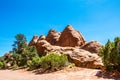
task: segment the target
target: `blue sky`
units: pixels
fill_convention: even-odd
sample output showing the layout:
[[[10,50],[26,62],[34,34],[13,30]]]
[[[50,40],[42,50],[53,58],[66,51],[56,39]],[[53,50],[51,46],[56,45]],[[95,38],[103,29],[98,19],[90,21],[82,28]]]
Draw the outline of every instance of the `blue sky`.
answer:
[[[120,0],[0,0],[0,55],[2,55],[12,49],[12,46],[14,39],[15,41],[14,36],[19,33],[23,33],[27,37],[28,43],[33,36],[34,35],[39,35],[43,34],[46,35],[50,28],[51,29],[52,28],[56,30],[57,31],[62,31],[65,27],[67,24],[71,24],[74,28],[81,32],[87,41],[96,40],[104,44],[109,39],[113,40],[113,38],[120,35]]]

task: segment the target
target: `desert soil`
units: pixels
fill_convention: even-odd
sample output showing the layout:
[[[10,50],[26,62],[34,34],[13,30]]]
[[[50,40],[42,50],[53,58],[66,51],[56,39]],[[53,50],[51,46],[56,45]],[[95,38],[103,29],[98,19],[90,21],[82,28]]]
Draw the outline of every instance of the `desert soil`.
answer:
[[[120,80],[120,79],[114,79],[107,77],[101,77],[100,72],[100,70],[95,69],[79,68],[75,68],[71,69],[67,69],[63,70],[50,73],[46,73],[42,74],[33,73],[32,71],[27,71],[22,69],[18,70],[0,70],[0,80]]]

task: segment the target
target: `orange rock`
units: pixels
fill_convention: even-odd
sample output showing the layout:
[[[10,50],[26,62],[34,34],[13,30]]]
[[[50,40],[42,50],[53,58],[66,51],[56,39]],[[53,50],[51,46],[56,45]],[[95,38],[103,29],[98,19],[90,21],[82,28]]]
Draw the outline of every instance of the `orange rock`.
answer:
[[[56,32],[56,31],[51,29],[46,37],[46,39],[50,44],[55,45],[58,41],[61,34],[60,32]]]
[[[39,38],[39,37],[35,35],[35,37],[34,35],[31,41],[30,40],[29,46],[34,46],[37,42]]]
[[[57,32],[54,30],[50,30],[47,36],[46,37],[42,35],[43,36],[37,37],[39,36],[34,36],[32,40],[30,41],[29,45],[31,46],[35,45],[39,55],[45,55],[51,52],[57,53],[59,54],[63,54],[67,55],[70,60],[72,60],[73,64],[74,62],[76,66],[91,68],[102,68],[103,66],[101,58],[96,54],[92,54],[95,53],[97,53],[99,47],[103,46],[102,45],[95,41],[94,41],[87,43],[86,42],[83,36],[77,31],[72,28],[72,26],[68,25],[64,30],[62,33]]]
[[[102,44],[96,41],[92,41],[85,44],[85,45],[80,48],[88,51],[92,53],[98,53],[100,47],[101,48],[103,45]]]
[[[72,28],[72,26],[68,25],[67,26],[61,34],[61,35],[58,42],[55,44],[58,46],[64,46],[62,47],[68,46],[73,47],[77,46],[81,46],[85,44],[86,41],[85,40],[81,34],[77,31]]]

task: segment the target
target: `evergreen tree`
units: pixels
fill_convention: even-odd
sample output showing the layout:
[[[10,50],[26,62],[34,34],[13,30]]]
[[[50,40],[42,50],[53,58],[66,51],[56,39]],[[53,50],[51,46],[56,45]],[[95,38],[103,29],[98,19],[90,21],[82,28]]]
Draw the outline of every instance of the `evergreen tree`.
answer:
[[[21,52],[23,49],[24,48],[27,46],[27,41],[25,36],[23,35],[25,34],[18,34],[15,36],[16,42],[15,40],[13,46],[12,44],[13,48],[13,53],[21,53]]]
[[[120,70],[120,38],[118,37],[117,36],[114,40],[114,42],[110,42],[110,40],[108,40],[106,44],[100,51],[100,55],[102,58],[103,63],[106,69],[106,70],[110,71],[111,70]]]

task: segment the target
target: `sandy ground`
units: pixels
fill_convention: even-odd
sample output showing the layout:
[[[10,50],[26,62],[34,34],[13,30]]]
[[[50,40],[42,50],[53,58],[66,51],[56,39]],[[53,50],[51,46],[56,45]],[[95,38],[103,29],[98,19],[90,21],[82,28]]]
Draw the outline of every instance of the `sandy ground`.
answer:
[[[100,75],[100,70],[94,69],[78,68],[80,69],[72,70],[63,70],[55,72],[44,74],[37,74],[30,71],[20,70],[0,70],[0,80],[120,80],[120,79],[114,79],[106,77],[106,78],[101,77],[97,77],[102,75]]]

